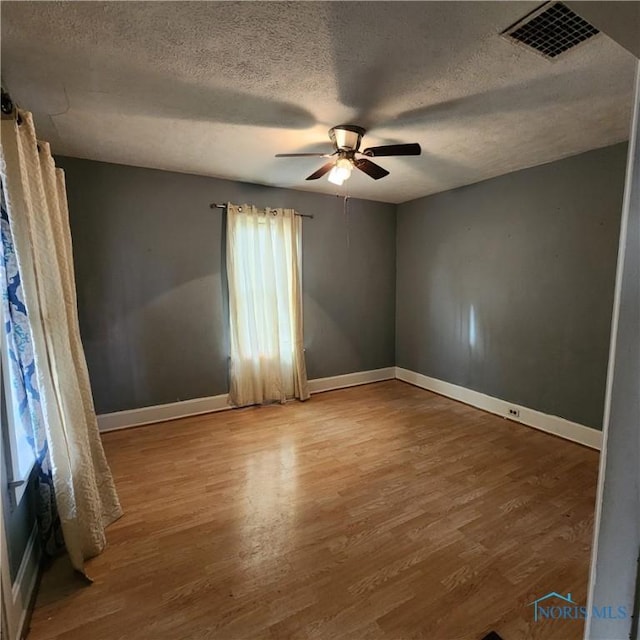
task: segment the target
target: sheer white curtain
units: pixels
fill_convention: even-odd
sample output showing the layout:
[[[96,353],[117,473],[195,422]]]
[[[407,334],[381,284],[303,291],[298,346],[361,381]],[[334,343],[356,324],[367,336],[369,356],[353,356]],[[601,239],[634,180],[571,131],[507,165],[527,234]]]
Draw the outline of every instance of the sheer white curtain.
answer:
[[[300,265],[301,247],[301,220],[292,209],[273,209],[259,210],[250,205],[237,206],[229,204],[227,210],[227,269],[229,289],[230,329],[231,346],[230,401],[238,406],[276,401],[284,402],[288,398],[294,397],[305,400],[309,396],[304,355]]]
[[[82,572],[84,560],[100,553],[106,544],[105,527],[122,514],[111,473],[100,440],[83,348],[80,340],[69,221],[63,171],[56,168],[48,144],[37,141],[31,113],[20,111],[20,125],[15,118],[2,119],[0,167],[3,188],[25,306],[28,314],[38,390],[51,465],[55,496],[65,542],[73,566]]]

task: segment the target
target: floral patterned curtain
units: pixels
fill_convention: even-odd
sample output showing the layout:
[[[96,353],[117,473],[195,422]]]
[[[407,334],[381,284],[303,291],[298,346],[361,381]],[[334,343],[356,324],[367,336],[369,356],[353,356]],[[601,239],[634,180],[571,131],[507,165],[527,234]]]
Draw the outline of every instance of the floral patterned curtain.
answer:
[[[84,353],[80,338],[70,229],[63,171],[57,169],[48,144],[37,140],[32,114],[20,110],[14,117],[3,117],[1,121],[0,156],[0,174],[7,218],[20,280],[23,305],[28,314],[25,318],[29,328],[41,418],[35,429],[34,444],[40,455],[42,431],[46,434],[47,451],[43,461],[44,474],[50,469],[56,504],[65,543],[72,565],[84,573],[84,561],[100,553],[106,545],[106,527],[122,515],[114,482],[100,439]],[[28,373],[29,362],[26,354],[22,374]],[[34,379],[23,375],[27,397],[26,383]],[[17,332],[13,337],[18,340],[22,337]],[[30,397],[35,407],[35,394]]]
[[[24,300],[11,230],[3,194],[0,194],[0,231],[3,251],[0,256],[0,285],[2,296],[4,327],[7,350],[8,371],[4,373],[9,377],[13,406],[16,410],[19,424],[14,426],[22,431],[21,435],[31,446],[35,459],[37,474],[37,515],[40,535],[44,552],[51,557],[65,546],[55,500],[48,445],[45,432],[27,311]]]

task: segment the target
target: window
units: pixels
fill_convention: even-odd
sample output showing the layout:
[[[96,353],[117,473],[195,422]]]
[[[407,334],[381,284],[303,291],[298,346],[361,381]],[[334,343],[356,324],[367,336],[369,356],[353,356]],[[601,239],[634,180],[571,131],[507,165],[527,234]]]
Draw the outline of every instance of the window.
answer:
[[[4,452],[10,488],[13,488],[16,501],[19,501],[23,494],[30,474],[35,462],[35,457],[31,441],[24,424],[15,408],[16,404],[15,399],[12,395],[12,385],[11,376],[6,375],[7,370],[6,345],[3,340],[2,349],[2,400],[6,414],[2,415],[2,427],[5,444]]]
[[[32,424],[34,405],[32,399],[39,399],[35,381],[35,369],[26,309],[22,299],[21,284],[6,210],[2,201],[0,220],[0,230],[2,241],[2,251],[0,257],[0,286],[2,293],[2,329],[0,333],[0,374],[7,419],[2,421],[3,436],[9,483],[13,489],[15,498],[18,502],[24,493],[35,460]]]
[[[229,296],[231,351],[230,394],[232,402],[239,406],[275,401],[282,402],[291,397],[308,397],[302,333],[302,312],[300,278],[301,222],[293,210],[273,209],[260,210],[246,205],[240,208],[229,204],[227,223],[227,268]]]

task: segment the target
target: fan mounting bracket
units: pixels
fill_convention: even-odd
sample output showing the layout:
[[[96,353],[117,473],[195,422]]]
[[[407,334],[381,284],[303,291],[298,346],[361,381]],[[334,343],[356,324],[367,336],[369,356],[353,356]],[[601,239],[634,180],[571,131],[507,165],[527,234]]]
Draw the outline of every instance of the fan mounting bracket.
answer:
[[[330,129],[328,133],[331,140],[335,148],[339,151],[349,151],[354,152],[359,149],[362,138],[366,132],[364,128],[354,125],[346,124],[336,126]]]

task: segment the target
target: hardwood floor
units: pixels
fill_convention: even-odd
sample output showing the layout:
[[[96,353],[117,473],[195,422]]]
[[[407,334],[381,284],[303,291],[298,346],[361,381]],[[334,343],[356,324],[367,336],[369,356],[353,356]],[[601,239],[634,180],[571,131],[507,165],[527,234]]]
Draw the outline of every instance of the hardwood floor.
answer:
[[[124,517],[108,529],[108,550],[87,564],[94,585],[82,587],[61,564],[46,574],[32,621],[31,639],[186,640],[263,638],[479,640],[492,628],[506,640],[582,638],[582,622],[576,620],[533,622],[532,601],[548,592],[571,593],[575,602],[585,604],[598,453],[397,381],[391,381],[316,395],[306,403],[237,410],[105,434],[104,442],[125,511]]]

